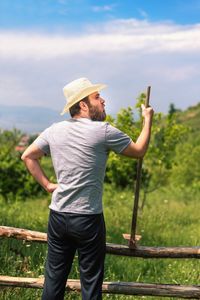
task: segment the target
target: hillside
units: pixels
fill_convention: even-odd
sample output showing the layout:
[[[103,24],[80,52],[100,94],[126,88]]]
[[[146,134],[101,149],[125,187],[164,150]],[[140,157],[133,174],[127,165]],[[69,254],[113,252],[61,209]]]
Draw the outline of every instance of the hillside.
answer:
[[[192,129],[192,132],[197,133],[200,129],[200,103],[197,104],[197,105],[189,107],[187,110],[183,111],[177,113],[177,117],[180,122],[183,123],[188,126]]]

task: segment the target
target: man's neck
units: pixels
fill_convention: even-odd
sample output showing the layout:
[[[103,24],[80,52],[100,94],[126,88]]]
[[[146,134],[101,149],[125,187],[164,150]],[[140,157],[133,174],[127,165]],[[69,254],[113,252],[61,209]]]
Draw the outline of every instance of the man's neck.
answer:
[[[89,115],[87,114],[82,113],[75,115],[71,118],[75,119],[84,118],[91,119]]]

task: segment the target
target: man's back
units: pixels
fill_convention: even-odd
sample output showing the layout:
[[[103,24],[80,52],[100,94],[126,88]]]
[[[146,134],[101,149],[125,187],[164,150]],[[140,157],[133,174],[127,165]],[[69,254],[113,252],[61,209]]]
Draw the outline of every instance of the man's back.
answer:
[[[109,150],[113,150],[119,153],[130,143],[130,138],[123,134],[118,130],[105,122],[93,121],[87,118],[73,118],[69,120],[54,124],[43,132],[34,143],[43,151],[51,154],[52,159],[58,183],[58,187],[53,193],[50,208],[56,211],[86,214],[97,214],[102,212],[102,194],[105,169]]]

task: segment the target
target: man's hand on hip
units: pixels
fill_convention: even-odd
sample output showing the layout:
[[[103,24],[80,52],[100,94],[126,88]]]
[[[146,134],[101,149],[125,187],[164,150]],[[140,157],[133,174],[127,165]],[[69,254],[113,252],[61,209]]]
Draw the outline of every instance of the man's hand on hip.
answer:
[[[47,192],[51,193],[55,192],[53,191],[56,190],[58,186],[58,184],[53,183],[49,182],[45,188]]]

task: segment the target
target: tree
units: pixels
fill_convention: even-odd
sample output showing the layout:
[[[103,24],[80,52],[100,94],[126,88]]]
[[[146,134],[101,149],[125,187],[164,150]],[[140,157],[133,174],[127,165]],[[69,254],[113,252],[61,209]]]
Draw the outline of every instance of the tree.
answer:
[[[144,205],[146,200],[147,194],[167,184],[168,180],[174,161],[174,152],[177,145],[181,142],[188,131],[186,127],[176,121],[176,114],[164,116],[160,113],[155,113],[152,126],[152,131],[150,144],[146,155],[143,162],[141,188],[143,191],[142,208]],[[114,153],[110,153],[107,166],[106,175],[106,181],[110,182],[121,187],[132,186],[136,176],[136,161],[122,156],[118,156]],[[136,113],[137,121],[134,119],[133,108],[129,107],[127,109],[123,109],[117,114],[116,119],[108,117],[108,121],[130,136],[135,141],[139,135],[142,127],[141,103],[144,103],[146,95],[143,92],[137,99],[136,107],[137,111]]]
[[[143,171],[146,175],[142,183],[143,195],[143,199],[142,203],[141,208],[143,208],[146,200],[147,194],[161,187],[162,186],[166,186],[169,182],[169,180],[175,160],[175,156],[174,155],[176,147],[182,142],[187,135],[189,130],[187,127],[179,123],[177,123],[176,116],[168,115],[165,117],[160,114],[155,114],[152,129],[151,141],[146,155],[144,159]]]
[[[176,108],[174,103],[170,103],[169,108],[168,115],[171,116],[178,112],[181,112],[179,111],[181,110]]]
[[[41,188],[37,183],[27,171],[23,163],[20,158],[21,153],[15,151],[15,147],[18,143],[22,135],[21,131],[15,130],[11,131],[7,131],[0,130],[0,162],[1,160],[0,169],[0,195],[4,198],[6,202],[15,200],[16,199],[24,199],[27,197],[33,196],[43,192]]]
[[[118,187],[124,187],[133,185],[133,183],[136,173],[136,161],[128,158],[124,156],[115,154],[114,152],[110,152],[106,170],[105,181],[113,184]],[[133,113],[133,110],[130,106],[126,109],[121,109],[117,115],[115,120],[112,116],[107,116],[107,121],[113,125],[130,136],[133,140],[136,138],[138,131],[135,125]]]

